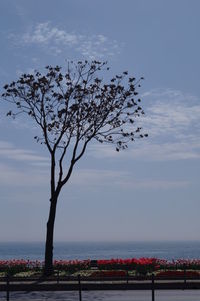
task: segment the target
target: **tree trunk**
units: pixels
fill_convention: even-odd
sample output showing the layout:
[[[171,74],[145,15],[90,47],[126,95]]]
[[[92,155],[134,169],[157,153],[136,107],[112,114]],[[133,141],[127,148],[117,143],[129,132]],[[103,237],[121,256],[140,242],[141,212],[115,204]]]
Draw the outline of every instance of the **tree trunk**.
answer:
[[[57,201],[57,197],[53,197],[50,201],[51,202],[50,207],[49,216],[47,224],[46,240],[45,251],[45,256],[44,275],[46,276],[51,275],[53,272],[53,243],[54,227],[56,211]]]

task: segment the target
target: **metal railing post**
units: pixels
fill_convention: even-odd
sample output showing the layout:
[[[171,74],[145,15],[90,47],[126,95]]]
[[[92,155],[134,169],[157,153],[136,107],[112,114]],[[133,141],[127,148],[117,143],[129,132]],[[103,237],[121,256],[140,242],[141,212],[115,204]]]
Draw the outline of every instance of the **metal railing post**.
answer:
[[[186,289],[186,267],[184,265],[184,289]]]
[[[10,281],[9,277],[10,279],[9,274],[8,272],[6,282],[7,286],[6,293],[6,300],[9,301],[10,292],[9,289],[9,281]]]
[[[81,283],[81,279],[80,275],[78,275],[78,279],[79,293],[79,301],[82,301],[82,292]]]
[[[152,273],[152,301],[155,301],[155,293],[154,280],[154,273]]]
[[[128,281],[126,281],[128,285],[129,279],[129,274],[127,269],[127,276],[126,274],[127,280]]]
[[[57,284],[59,284],[59,268],[57,271]]]

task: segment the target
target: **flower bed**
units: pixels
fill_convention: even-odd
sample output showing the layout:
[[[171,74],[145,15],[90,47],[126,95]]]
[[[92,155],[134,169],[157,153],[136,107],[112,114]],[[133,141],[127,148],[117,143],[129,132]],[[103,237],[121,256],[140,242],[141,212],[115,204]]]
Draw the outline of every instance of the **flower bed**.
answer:
[[[196,271],[189,271],[185,270],[187,271],[173,270],[170,270],[166,271],[162,271],[157,273],[156,276],[161,277],[177,277],[184,276],[182,277],[186,276],[187,278],[194,277],[200,277],[200,273]]]
[[[137,258],[133,258],[131,259],[119,259],[103,260],[99,260],[97,261],[97,265],[100,270],[103,269],[113,269],[117,270],[117,269],[129,271],[135,270],[137,274],[141,274],[144,275],[153,271],[154,271],[158,264],[157,263],[157,259],[155,258],[143,258],[135,259]]]
[[[127,274],[127,272],[122,270],[106,270],[104,271],[96,271],[94,272],[89,276],[94,277],[125,277]]]
[[[106,271],[116,271],[117,275],[117,271],[125,273],[129,272],[130,274],[139,275],[145,275],[153,273],[151,272],[170,273],[173,271],[196,271],[200,270],[200,260],[195,259],[191,260],[183,260],[181,259],[169,261],[161,259],[153,258],[133,258],[125,259],[117,258],[115,259],[109,259],[92,261],[90,260],[54,260],[53,264],[55,271],[60,271],[63,275],[68,274],[72,275],[81,271],[92,271],[93,268],[96,268],[97,272],[103,271],[103,273]],[[12,275],[22,273],[37,272],[41,273],[44,266],[44,262],[36,260],[37,261],[25,260],[0,260],[0,273],[8,273]]]
[[[35,271],[40,271],[42,267],[42,262],[41,262],[37,260],[33,261],[20,259],[21,260],[12,259],[14,260],[0,260],[0,272],[5,272],[10,274],[11,275],[22,272]]]
[[[75,272],[79,270],[86,270],[90,268],[90,260],[54,260],[53,264],[54,268],[54,269],[58,270],[62,270],[70,272]]]
[[[162,259],[157,259],[157,263],[160,267],[160,269],[164,269],[175,270],[179,269],[182,270],[187,269],[196,270],[200,270],[200,259],[178,259],[170,261]]]

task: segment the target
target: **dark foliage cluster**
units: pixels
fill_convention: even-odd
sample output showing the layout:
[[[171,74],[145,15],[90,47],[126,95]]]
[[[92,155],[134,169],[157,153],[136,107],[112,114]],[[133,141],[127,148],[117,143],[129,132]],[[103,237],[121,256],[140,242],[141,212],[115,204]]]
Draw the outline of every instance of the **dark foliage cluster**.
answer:
[[[8,115],[15,117],[18,114],[25,113],[31,116],[42,129],[42,137],[35,137],[36,140],[46,144],[50,152],[54,151],[58,148],[63,148],[65,151],[73,140],[75,145],[82,142],[84,147],[93,138],[102,143],[106,143],[115,144],[117,151],[127,148],[128,142],[148,135],[146,134],[141,134],[141,128],[134,125],[135,119],[144,114],[140,104],[137,89],[140,85],[142,78],[137,80],[133,77],[128,77],[128,72],[126,71],[119,75],[114,76],[109,83],[105,84],[102,78],[98,77],[98,72],[103,69],[109,69],[104,62],[93,61],[91,62],[86,61],[75,63],[70,61],[66,72],[62,72],[61,67],[47,66],[45,74],[42,74],[36,70],[34,74],[24,74],[16,81],[4,86],[5,91],[2,96],[8,101],[16,105],[17,111],[8,111]]]

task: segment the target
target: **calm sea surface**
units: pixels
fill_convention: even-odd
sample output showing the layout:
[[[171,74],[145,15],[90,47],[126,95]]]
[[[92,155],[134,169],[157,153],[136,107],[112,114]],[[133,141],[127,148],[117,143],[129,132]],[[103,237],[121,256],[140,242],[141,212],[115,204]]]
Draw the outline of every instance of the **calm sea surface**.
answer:
[[[56,242],[54,248],[54,258],[59,259],[101,259],[143,257],[156,257],[170,260],[180,258],[191,259],[193,258],[200,259],[200,242],[189,242],[184,242],[113,242]],[[17,243],[12,242],[8,243],[0,243],[0,259],[13,259],[11,258],[22,259],[43,260],[44,252],[44,244],[40,242],[36,243]]]

